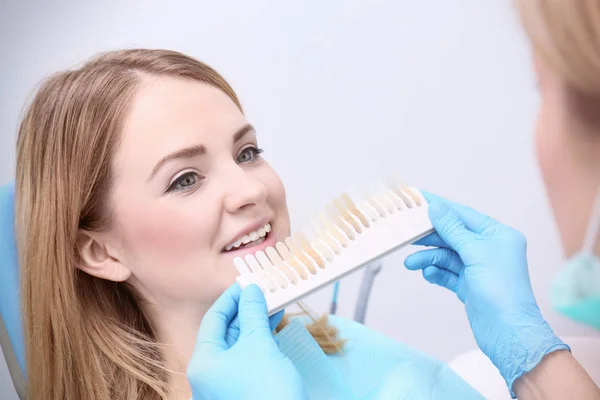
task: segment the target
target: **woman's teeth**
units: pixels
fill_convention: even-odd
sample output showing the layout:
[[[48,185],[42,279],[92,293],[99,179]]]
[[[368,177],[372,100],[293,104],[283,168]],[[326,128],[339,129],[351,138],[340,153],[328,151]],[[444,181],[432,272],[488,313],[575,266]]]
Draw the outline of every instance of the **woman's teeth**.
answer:
[[[271,230],[270,222],[264,226],[255,231],[251,232],[237,240],[233,243],[225,247],[225,251],[230,251],[235,249],[242,248],[251,247],[262,243],[267,235]]]

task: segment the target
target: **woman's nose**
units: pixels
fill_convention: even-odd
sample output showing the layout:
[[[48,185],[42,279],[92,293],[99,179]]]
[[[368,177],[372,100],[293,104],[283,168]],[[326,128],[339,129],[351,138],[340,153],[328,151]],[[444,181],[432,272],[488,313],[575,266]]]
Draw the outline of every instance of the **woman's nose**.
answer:
[[[250,173],[240,168],[237,172],[226,177],[227,183],[227,188],[224,202],[226,210],[231,213],[235,213],[242,209],[264,204],[266,202],[268,191],[267,185],[262,181]]]

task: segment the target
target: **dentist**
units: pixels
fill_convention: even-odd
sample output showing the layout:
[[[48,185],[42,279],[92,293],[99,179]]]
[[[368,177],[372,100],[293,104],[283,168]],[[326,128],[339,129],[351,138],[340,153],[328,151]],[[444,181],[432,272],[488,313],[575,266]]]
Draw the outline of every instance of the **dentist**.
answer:
[[[573,319],[600,329],[600,270],[598,234],[600,223],[600,19],[600,0],[549,2],[542,0],[516,0],[523,25],[533,45],[535,66],[541,95],[541,104],[536,131],[536,144],[539,163],[567,259],[564,269],[555,281],[552,293],[553,307]],[[570,348],[557,337],[542,316],[531,288],[526,255],[526,240],[521,233],[467,207],[428,194],[430,217],[437,232],[416,243],[430,248],[415,252],[404,261],[409,270],[420,270],[427,281],[452,290],[463,303],[477,344],[499,370],[512,396],[523,400],[544,399],[600,399],[600,390],[571,354]],[[274,390],[285,398],[306,398],[296,372],[278,350],[270,331],[263,298],[256,288],[250,287],[243,294],[234,288],[225,293],[202,324],[196,354],[188,370],[188,377],[199,399],[201,393],[229,393],[226,370],[234,365],[250,376],[246,394],[266,398],[268,387],[252,380],[251,370],[263,369],[272,371]],[[241,329],[238,344],[230,347],[221,339],[227,336],[227,326],[238,311],[234,305],[240,298]],[[247,369],[233,361],[256,355],[261,364]],[[219,357],[211,357],[222,370],[195,361],[210,353]]]

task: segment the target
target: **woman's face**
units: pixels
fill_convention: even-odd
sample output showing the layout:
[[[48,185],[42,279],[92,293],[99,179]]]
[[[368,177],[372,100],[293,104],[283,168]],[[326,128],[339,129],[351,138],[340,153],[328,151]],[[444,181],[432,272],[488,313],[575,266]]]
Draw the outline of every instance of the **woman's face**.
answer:
[[[600,126],[592,119],[587,118],[586,110],[591,100],[585,100],[573,93],[559,76],[539,59],[535,59],[536,70],[541,97],[541,103],[536,128],[536,146],[538,161],[561,239],[565,256],[570,257],[581,249],[597,191],[600,184]]]
[[[151,77],[146,79],[137,93],[125,121],[119,147],[114,159],[114,183],[110,200],[114,224],[109,234],[116,248],[119,262],[131,272],[129,281],[149,302],[175,305],[205,303],[210,304],[229,286],[234,283],[237,274],[232,258],[270,246],[289,235],[290,225],[284,187],[277,174],[261,156],[255,131],[232,100],[221,90],[200,82],[166,77]]]

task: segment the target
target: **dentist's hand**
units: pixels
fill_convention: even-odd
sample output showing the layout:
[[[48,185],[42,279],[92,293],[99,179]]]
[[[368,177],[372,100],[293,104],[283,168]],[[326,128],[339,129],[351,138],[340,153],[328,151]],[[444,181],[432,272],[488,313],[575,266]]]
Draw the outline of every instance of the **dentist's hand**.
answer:
[[[301,376],[291,361],[280,351],[273,335],[268,316],[264,295],[256,285],[251,285],[242,291],[238,285],[234,283],[214,304],[204,317],[200,327],[194,352],[187,370],[187,377],[192,389],[193,400],[208,399],[304,399],[308,398]],[[236,317],[239,322],[239,329],[231,326]]]
[[[429,205],[429,215],[436,232],[420,240],[415,244],[438,247],[434,249],[421,250],[407,257],[404,264],[408,269],[415,270],[421,269],[426,281],[451,289],[465,305],[468,319],[478,345],[500,371],[512,393],[512,386],[516,379],[533,369],[547,353],[560,349],[569,349],[555,335],[540,313],[531,287],[526,256],[526,240],[521,233],[471,209],[425,193]]]
[[[240,335],[240,320],[239,313],[236,313],[234,318],[230,323],[227,329],[225,340],[228,346],[230,347],[236,343]],[[269,317],[269,323],[270,331],[273,332],[282,320],[284,314],[283,310]]]

